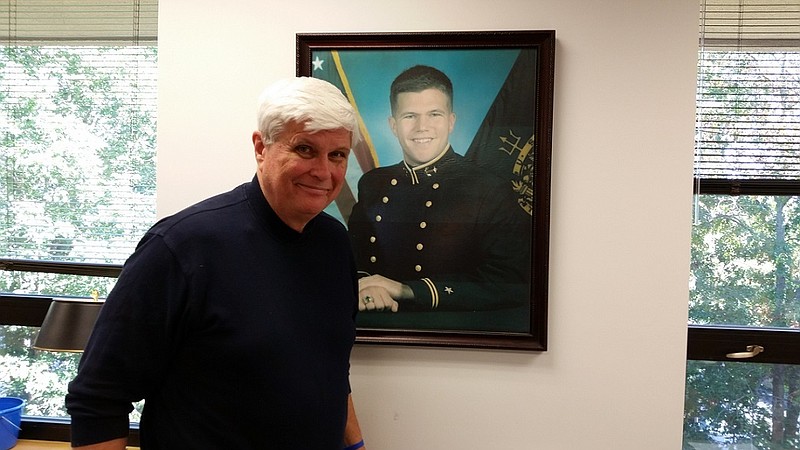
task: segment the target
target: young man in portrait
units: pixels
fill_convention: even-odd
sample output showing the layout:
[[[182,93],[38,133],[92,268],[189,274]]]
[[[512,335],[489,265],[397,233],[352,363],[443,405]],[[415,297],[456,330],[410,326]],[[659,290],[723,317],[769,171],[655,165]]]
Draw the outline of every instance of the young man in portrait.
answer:
[[[530,217],[520,214],[515,198],[506,181],[466,159],[452,148],[449,138],[456,124],[452,82],[444,73],[430,66],[418,65],[401,72],[391,84],[389,125],[402,150],[403,159],[396,164],[367,171],[358,182],[358,199],[349,218],[348,225],[359,271],[359,309],[368,312],[383,312],[392,314],[361,314],[359,325],[398,324],[418,326],[423,315],[437,328],[482,329],[500,326],[504,330],[525,332],[529,323],[530,247],[520,241],[520,236],[530,236]],[[437,318],[417,313],[435,312]],[[498,319],[510,322],[498,324]]]

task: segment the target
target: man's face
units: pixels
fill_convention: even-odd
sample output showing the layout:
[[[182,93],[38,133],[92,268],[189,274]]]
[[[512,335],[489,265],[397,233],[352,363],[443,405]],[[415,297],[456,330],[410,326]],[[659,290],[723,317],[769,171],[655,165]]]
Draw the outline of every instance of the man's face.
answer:
[[[420,92],[408,92],[397,94],[397,105],[394,115],[388,119],[392,131],[398,139],[403,151],[405,160],[413,167],[428,162],[444,151],[449,141],[449,135],[453,129],[455,121],[455,115],[451,110],[448,97],[440,90],[431,88]]]
[[[304,124],[289,123],[274,143],[264,145],[259,132],[254,133],[253,139],[258,167],[257,174],[263,192],[269,203],[283,221],[296,230],[301,231],[305,224],[331,203],[339,193],[343,185],[351,143],[351,133],[345,129],[329,130],[310,133],[304,131]]]

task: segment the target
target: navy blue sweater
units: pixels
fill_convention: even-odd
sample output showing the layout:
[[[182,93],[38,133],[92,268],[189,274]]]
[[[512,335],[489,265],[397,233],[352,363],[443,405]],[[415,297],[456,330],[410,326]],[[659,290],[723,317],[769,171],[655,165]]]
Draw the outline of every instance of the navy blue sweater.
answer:
[[[354,340],[357,293],[354,264],[344,225],[324,213],[314,218],[300,234],[285,225],[268,205],[255,178],[251,182],[197,204],[157,223],[144,237],[124,266],[116,286],[108,297],[65,401],[72,418],[72,445],[82,445],[127,436],[131,402],[146,399],[141,424],[142,449],[269,449],[274,448],[341,449],[347,412],[349,357]]]

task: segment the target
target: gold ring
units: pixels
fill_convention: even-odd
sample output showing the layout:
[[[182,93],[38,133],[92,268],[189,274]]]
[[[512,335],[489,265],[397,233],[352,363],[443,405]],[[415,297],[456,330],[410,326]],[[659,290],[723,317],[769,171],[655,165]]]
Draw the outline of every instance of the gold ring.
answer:
[[[373,298],[370,296],[365,296],[362,301],[365,305],[373,302]]]

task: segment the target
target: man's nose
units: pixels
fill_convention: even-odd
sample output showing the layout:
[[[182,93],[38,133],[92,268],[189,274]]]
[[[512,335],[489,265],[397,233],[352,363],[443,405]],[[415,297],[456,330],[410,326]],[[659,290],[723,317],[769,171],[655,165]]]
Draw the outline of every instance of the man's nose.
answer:
[[[326,178],[330,175],[331,169],[330,165],[331,163],[326,156],[315,157],[311,162],[311,168],[310,173],[315,176],[319,178]]]

